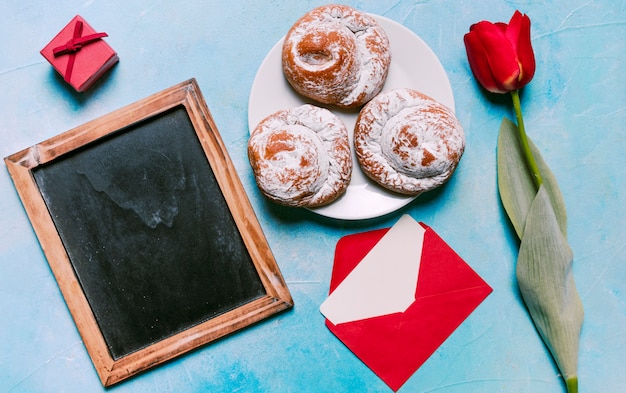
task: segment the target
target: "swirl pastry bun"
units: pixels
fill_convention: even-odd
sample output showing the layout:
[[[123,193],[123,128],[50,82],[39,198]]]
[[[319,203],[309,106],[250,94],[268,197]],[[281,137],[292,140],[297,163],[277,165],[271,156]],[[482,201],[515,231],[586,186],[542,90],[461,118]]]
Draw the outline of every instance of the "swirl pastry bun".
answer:
[[[455,170],[465,148],[465,138],[463,129],[452,111],[447,107],[422,93],[409,89],[396,89],[378,95],[362,108],[357,119],[354,132],[354,143],[357,159],[365,174],[383,187],[402,194],[415,195],[434,189],[447,181]]]
[[[317,207],[330,203],[344,193],[349,183],[352,172],[350,145],[346,125],[335,115],[326,109],[307,104],[295,108],[278,111],[261,121],[252,132],[248,144],[248,155],[258,187],[266,197],[282,205],[302,207]]]
[[[381,91],[387,76],[391,59],[388,36],[374,18],[351,7],[340,5],[327,5],[313,9],[301,17],[291,28],[285,38],[282,50],[282,64],[285,77],[291,86],[300,94],[321,103],[335,105],[345,108],[360,107]]]

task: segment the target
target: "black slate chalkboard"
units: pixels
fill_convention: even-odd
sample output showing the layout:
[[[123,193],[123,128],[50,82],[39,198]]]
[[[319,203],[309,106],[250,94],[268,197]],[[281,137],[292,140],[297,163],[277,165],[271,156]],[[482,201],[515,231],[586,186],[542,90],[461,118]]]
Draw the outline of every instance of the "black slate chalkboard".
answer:
[[[223,336],[291,307],[293,301],[196,82],[191,79],[5,158],[5,162],[67,304],[103,385],[108,386]]]
[[[264,295],[265,291],[235,224],[186,112],[183,107],[177,107],[153,119],[149,119],[33,170],[33,174],[49,209],[74,269],[114,359],[121,357],[196,324]]]

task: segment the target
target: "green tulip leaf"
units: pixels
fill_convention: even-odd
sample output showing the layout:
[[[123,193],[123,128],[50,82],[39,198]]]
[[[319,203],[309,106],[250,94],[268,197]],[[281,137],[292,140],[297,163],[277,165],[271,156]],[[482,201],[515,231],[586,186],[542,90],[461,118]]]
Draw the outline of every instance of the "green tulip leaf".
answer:
[[[528,139],[528,144],[543,180],[538,191],[527,166],[516,125],[508,119],[503,119],[498,137],[497,156],[498,186],[503,206],[521,242],[516,269],[516,273],[520,292],[538,332],[552,355],[565,381],[568,393],[574,393],[578,391],[577,372],[579,341],[584,311],[576,289],[572,272],[573,254],[567,240],[567,219],[564,201],[555,177],[545,162],[536,146]]]
[[[548,190],[542,185],[533,200],[527,215],[519,252],[516,270],[517,279],[522,296],[537,329],[544,342],[549,349],[568,387],[568,392],[577,392],[577,372],[579,341],[584,312],[582,304],[577,292],[572,271],[573,255],[570,247],[560,227]]]
[[[497,172],[500,197],[505,210],[519,238],[521,239],[530,206],[536,195],[537,191],[530,173],[527,169],[518,138],[517,126],[506,117],[501,124],[497,147]],[[540,152],[533,142],[529,140],[530,149],[536,161],[543,179],[543,183],[549,196],[554,209],[561,233],[567,238],[567,218],[564,200],[555,177],[550,169],[543,159]]]

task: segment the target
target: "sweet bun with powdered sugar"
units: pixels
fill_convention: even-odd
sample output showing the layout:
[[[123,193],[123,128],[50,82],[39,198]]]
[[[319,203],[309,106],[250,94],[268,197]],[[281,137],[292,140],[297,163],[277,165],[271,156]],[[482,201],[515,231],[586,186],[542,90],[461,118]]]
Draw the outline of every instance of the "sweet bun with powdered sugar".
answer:
[[[267,198],[282,205],[298,207],[317,207],[325,205],[333,201],[343,194],[348,186],[352,172],[352,161],[347,129],[344,123],[334,114],[326,109],[306,104],[293,108],[282,110],[270,115],[260,122],[251,133],[248,143],[248,156],[258,187]]]
[[[326,5],[311,10],[301,17],[291,28],[285,38],[282,50],[282,66],[285,77],[294,90],[304,96],[323,104],[330,104],[345,108],[360,107],[380,92],[387,77],[391,60],[388,37],[383,29],[374,18],[351,7],[340,5]]]
[[[354,146],[359,165],[367,176],[385,188],[401,194],[416,195],[433,189],[443,184],[452,176],[465,149],[465,138],[463,130],[452,110],[428,96],[411,89],[396,89],[379,94],[361,109],[354,129]]]

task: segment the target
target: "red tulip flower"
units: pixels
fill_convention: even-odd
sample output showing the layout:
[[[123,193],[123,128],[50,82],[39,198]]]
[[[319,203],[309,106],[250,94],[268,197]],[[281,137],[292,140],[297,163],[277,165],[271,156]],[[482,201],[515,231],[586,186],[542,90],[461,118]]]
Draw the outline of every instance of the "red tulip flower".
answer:
[[[506,118],[502,121],[498,138],[497,159],[498,185],[501,202],[520,240],[520,245],[516,269],[516,275],[521,295],[542,339],[552,354],[564,380],[568,393],[578,393],[578,380],[577,373],[579,340],[584,314],[583,306],[575,286],[572,272],[573,252],[567,243],[565,206],[556,180],[536,147],[532,145],[525,131],[519,94],[519,90],[531,81],[535,72],[535,60],[530,38],[530,19],[516,10],[509,23],[496,23],[482,21],[472,25],[464,38],[469,64],[474,76],[485,89],[493,93],[510,93],[517,121],[517,126]]]
[[[487,21],[481,21],[471,26],[469,32],[463,37],[471,70],[476,78],[484,88],[493,93],[504,93],[517,90],[529,83],[534,76],[535,68],[535,60],[530,37],[530,20],[528,16],[516,11],[508,24],[500,22],[494,23]]]
[[[463,37],[470,67],[475,77],[484,88],[493,93],[511,93],[517,120],[522,146],[526,160],[537,188],[542,184],[543,180],[529,146],[525,132],[518,90],[530,82],[534,75],[535,69],[535,60],[530,37],[530,18],[516,10],[508,24],[501,22],[494,23],[487,21],[482,21],[470,26],[470,31]]]

